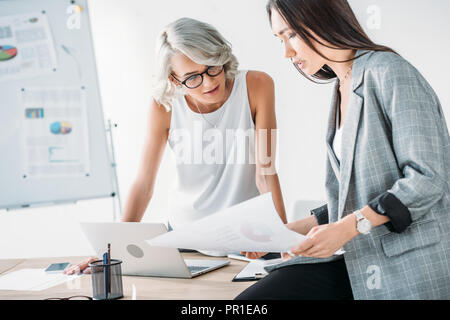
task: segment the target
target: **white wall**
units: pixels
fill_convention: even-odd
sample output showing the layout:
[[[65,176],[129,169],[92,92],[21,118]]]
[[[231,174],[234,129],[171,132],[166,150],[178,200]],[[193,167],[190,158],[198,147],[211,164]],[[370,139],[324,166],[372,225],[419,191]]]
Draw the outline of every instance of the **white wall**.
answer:
[[[297,199],[318,200],[324,198],[325,132],[331,93],[331,85],[316,85],[302,78],[282,56],[283,52],[281,44],[272,35],[265,12],[265,1],[261,0],[198,0],[192,1],[174,0],[156,1],[134,0],[90,0],[91,19],[105,116],[120,125],[114,135],[120,187],[124,203],[137,172],[146,130],[146,121],[150,95],[152,63],[155,38],[162,27],[179,17],[187,16],[211,23],[231,42],[243,69],[261,70],[270,74],[276,82],[277,117],[280,130],[279,159],[279,174],[286,204],[289,209]],[[350,0],[351,4],[366,31],[377,42],[391,46],[417,67],[429,81],[439,96],[448,122],[450,118],[450,95],[447,75],[450,71],[448,62],[450,21],[445,15],[450,11],[450,2],[443,0],[424,1],[418,0]],[[104,221],[112,219],[111,199],[85,201],[72,205],[8,212],[0,211],[0,258],[78,255],[94,254],[78,227],[78,221]],[[157,179],[155,194],[143,221],[165,221],[168,191],[173,177],[173,160],[166,154]],[[366,11],[373,4],[380,13],[380,29],[369,29],[367,24],[374,16]],[[309,213],[305,212],[295,214],[300,217]]]

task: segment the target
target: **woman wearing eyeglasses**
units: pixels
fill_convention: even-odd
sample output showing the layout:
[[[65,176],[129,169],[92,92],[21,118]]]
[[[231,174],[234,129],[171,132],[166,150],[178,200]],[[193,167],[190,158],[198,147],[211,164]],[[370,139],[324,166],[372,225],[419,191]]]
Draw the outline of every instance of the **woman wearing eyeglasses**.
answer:
[[[329,116],[326,142],[327,154],[326,189],[328,204],[314,211],[314,215],[288,224],[292,230],[306,235],[307,239],[290,250],[296,257],[280,265],[266,277],[239,295],[237,299],[450,299],[450,140],[446,122],[438,97],[428,83],[414,67],[390,48],[373,43],[364,32],[346,0],[270,0],[267,8],[273,33],[284,43],[285,55],[305,77],[316,82],[336,80]],[[342,247],[346,250],[342,256],[333,254]]]
[[[239,71],[237,58],[232,54],[231,46],[213,26],[188,18],[182,18],[168,25],[158,38],[156,54],[157,58],[153,99],[150,110],[146,143],[139,171],[128,197],[122,220],[126,222],[136,222],[141,220],[152,196],[158,169],[167,143],[172,149],[176,162],[177,181],[169,196],[169,225],[174,229],[263,193],[271,192],[276,208],[281,219],[286,223],[286,216],[278,177],[274,169],[275,139],[276,120],[274,106],[274,85],[272,79],[265,73],[254,71]],[[87,261],[68,269],[66,273],[87,267]],[[204,252],[210,255],[225,255],[221,252]],[[249,254],[251,258],[263,254]]]
[[[176,162],[177,181],[169,199],[169,223],[174,229],[220,210],[257,196],[261,193],[272,192],[276,208],[282,220],[286,221],[284,206],[278,178],[274,170],[275,145],[271,144],[273,131],[276,127],[274,104],[274,85],[272,79],[265,73],[253,71],[239,71],[237,58],[232,53],[231,46],[213,26],[190,18],[182,18],[167,26],[158,39],[154,94],[149,120],[149,134],[140,172],[130,194],[123,219],[125,221],[140,221],[153,192],[155,177],[166,142],[172,149]],[[255,155],[256,145],[261,152]]]

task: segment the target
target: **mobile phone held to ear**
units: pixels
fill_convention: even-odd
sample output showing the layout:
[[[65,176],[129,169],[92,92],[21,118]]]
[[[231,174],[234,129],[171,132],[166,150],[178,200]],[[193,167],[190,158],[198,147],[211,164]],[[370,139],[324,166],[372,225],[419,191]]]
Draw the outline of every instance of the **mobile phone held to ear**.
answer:
[[[63,262],[65,263],[56,263],[52,264],[48,267],[45,270],[46,273],[61,273],[71,264],[67,262]]]

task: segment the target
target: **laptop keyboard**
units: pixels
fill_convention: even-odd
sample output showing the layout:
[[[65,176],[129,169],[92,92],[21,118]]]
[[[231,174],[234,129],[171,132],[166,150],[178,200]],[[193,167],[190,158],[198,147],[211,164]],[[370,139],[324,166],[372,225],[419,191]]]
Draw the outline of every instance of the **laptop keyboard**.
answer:
[[[208,268],[209,267],[199,266],[188,266],[188,268],[191,273],[191,274],[199,272]]]

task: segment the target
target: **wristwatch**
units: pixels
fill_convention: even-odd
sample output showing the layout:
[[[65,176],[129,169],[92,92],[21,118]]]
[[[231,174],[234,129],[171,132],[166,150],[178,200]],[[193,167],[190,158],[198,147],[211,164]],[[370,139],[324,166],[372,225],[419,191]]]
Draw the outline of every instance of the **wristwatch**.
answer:
[[[369,234],[372,228],[371,222],[363,215],[361,210],[358,210],[354,212],[357,220],[357,228],[358,232],[364,235],[365,235]]]

